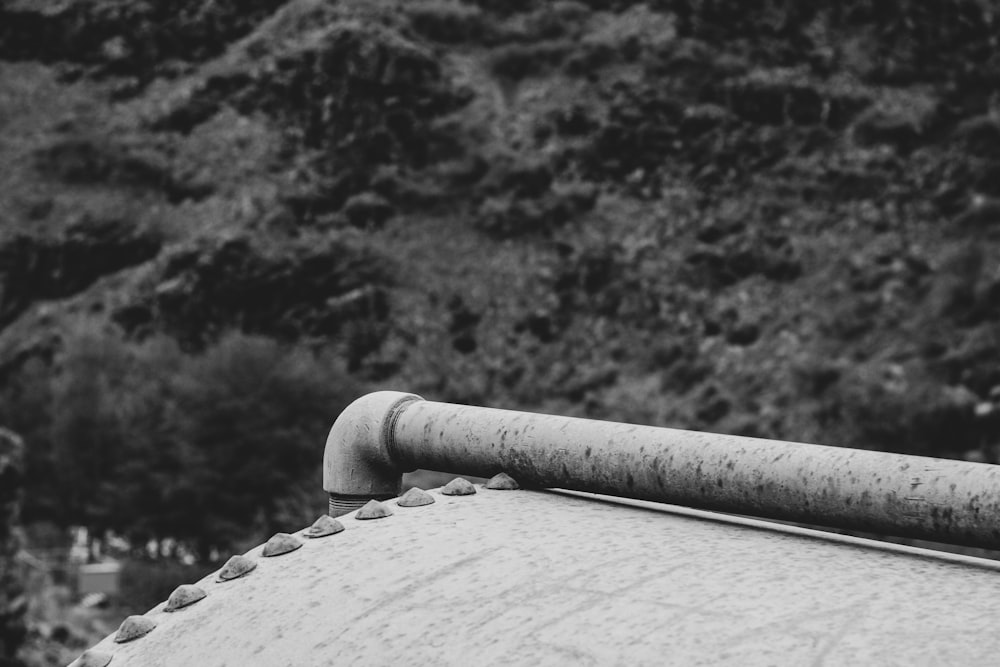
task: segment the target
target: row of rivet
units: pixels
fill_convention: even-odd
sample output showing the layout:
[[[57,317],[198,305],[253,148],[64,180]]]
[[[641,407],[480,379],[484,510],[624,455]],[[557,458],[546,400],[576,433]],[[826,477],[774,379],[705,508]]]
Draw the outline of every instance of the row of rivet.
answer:
[[[419,488],[413,487],[401,496],[396,503],[400,507],[418,507],[435,503],[433,496]],[[392,512],[386,504],[373,499],[357,511],[354,517],[358,520],[370,520],[384,518],[392,515]],[[472,495],[476,493],[474,485],[464,478],[457,477],[441,488],[442,495],[451,496],[459,496]],[[515,490],[520,488],[517,482],[507,474],[501,472],[493,477],[484,484],[485,488],[495,490]]]
[[[115,643],[125,643],[139,638],[151,632],[157,625],[153,620],[141,615],[131,615],[123,621],[114,639]],[[168,599],[164,611],[173,612],[194,604],[207,596],[205,590],[190,584],[184,584],[175,589]],[[224,582],[243,577],[257,567],[256,561],[241,555],[233,555],[219,571],[217,582]],[[263,557],[274,557],[299,549],[304,543],[290,533],[277,533],[268,540],[262,551]],[[343,532],[346,528],[339,521],[327,515],[322,515],[303,534],[309,538],[319,538]],[[436,503],[432,495],[414,486],[398,498],[397,505],[401,507],[418,507]],[[104,667],[110,663],[113,654],[88,649],[69,667]],[[373,499],[355,513],[355,520],[370,520],[383,518],[393,515],[392,511],[383,503]],[[448,496],[462,496],[476,494],[475,487],[466,479],[457,477],[441,488],[441,494]],[[507,474],[500,472],[485,483],[485,488],[496,490],[515,490],[520,488],[517,482]]]

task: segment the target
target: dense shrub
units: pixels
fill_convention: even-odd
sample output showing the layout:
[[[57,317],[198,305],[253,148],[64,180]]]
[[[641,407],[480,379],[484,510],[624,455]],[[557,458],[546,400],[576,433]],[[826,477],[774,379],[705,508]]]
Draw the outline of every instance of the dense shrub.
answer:
[[[498,76],[514,80],[518,80],[537,75],[550,70],[561,64],[574,49],[574,44],[569,41],[554,41],[531,44],[513,44],[501,47],[495,50],[491,58],[491,71]]]
[[[84,213],[58,235],[14,234],[0,242],[0,325],[9,323],[36,301],[70,296],[84,290],[101,277],[141,263],[155,256],[161,247],[162,240],[156,231],[136,225],[134,221],[119,218],[99,219]]]
[[[58,179],[70,185],[94,185],[101,184],[146,189],[161,192],[172,202],[204,199],[215,189],[210,182],[182,178],[177,175],[166,150],[155,145],[144,145],[109,136],[75,136],[52,144],[36,152],[35,157],[36,168],[46,177]]]
[[[345,320],[343,312],[333,312],[329,304],[359,289],[384,288],[389,282],[389,263],[371,248],[338,236],[313,236],[275,247],[267,239],[247,234],[176,248],[166,256],[160,276],[129,304],[118,311],[123,323],[146,323],[166,331],[189,346],[202,346],[230,328],[288,339],[303,335],[333,337],[342,330]],[[359,213],[358,225],[384,220],[385,208],[359,202],[353,213]],[[388,314],[383,301],[381,307],[355,311],[351,317],[383,322]]]
[[[324,437],[334,418],[360,391],[332,357],[285,346],[269,339],[232,332],[197,356],[184,354],[169,338],[153,338],[141,343],[128,342],[117,329],[83,320],[68,334],[51,374],[22,375],[17,391],[6,390],[0,397],[0,415],[6,417],[27,408],[38,421],[29,433],[28,478],[33,481],[25,513],[33,520],[47,519],[63,526],[84,526],[98,539],[110,532],[127,537],[138,550],[150,540],[176,540],[185,551],[205,560],[221,552],[259,542],[272,532],[308,523],[322,505],[319,475]]]
[[[159,65],[170,59],[202,61],[220,53],[228,43],[243,36],[264,19],[280,4],[282,0],[225,0],[210,3],[188,0],[162,0],[152,3],[123,2],[119,0],[74,0],[50,9],[45,7],[48,3],[10,3],[0,9],[0,57],[21,59],[68,60],[94,65],[110,73],[150,77]]]
[[[412,29],[419,35],[427,39],[444,44],[480,43],[486,39],[492,31],[490,24],[478,8],[462,4],[454,0],[436,0],[429,2],[409,2],[406,11]]]
[[[536,197],[521,197],[510,195],[486,198],[479,207],[475,221],[477,227],[490,235],[500,238],[508,238],[532,234],[548,234],[582,214],[592,209],[597,197],[595,188],[586,184],[575,184],[552,189]]]
[[[961,386],[943,386],[933,380],[897,365],[859,364],[843,379],[833,394],[847,440],[859,447],[919,454],[957,457],[966,451],[976,448],[987,434],[974,412],[978,399],[974,393]]]

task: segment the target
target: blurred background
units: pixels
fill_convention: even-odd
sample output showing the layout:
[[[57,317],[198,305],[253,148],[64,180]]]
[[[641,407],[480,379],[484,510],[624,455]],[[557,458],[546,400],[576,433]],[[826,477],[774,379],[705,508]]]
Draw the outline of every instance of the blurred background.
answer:
[[[608,0],[0,0],[0,427],[0,665],[63,665],[131,614],[143,611],[274,532],[305,527],[326,508],[319,469],[326,432],[345,404],[367,391],[398,388],[438,400],[996,463],[1000,449],[1000,33],[995,0],[654,0],[644,3]]]

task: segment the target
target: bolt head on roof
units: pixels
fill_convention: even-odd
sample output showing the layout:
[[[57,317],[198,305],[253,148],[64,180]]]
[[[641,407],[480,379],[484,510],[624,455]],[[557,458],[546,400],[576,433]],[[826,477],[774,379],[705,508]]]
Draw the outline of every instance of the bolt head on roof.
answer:
[[[443,495],[454,496],[459,496],[472,495],[476,493],[474,486],[468,480],[458,477],[451,481],[440,490]]]
[[[104,667],[109,664],[113,656],[110,653],[89,649],[71,663],[69,667]]]
[[[238,555],[234,555],[228,560],[220,571],[218,581],[227,581],[241,577],[255,569],[257,565],[255,561],[244,556]]]
[[[288,533],[279,532],[272,536],[265,545],[263,551],[263,557],[272,557],[282,555],[294,551],[302,546],[303,542],[296,537]]]
[[[417,507],[432,504],[436,501],[428,492],[414,486],[401,496],[396,504],[401,507]]]
[[[316,538],[323,537],[339,533],[345,530],[345,527],[337,520],[327,515],[322,515],[313,523],[311,527],[306,530],[305,536],[309,538]]]
[[[485,484],[486,489],[498,490],[518,490],[520,487],[516,480],[502,471],[490,479]]]
[[[185,584],[179,586],[173,591],[168,599],[167,604],[164,610],[167,612],[173,612],[193,604],[206,597],[205,591],[195,585]]]
[[[355,518],[359,520],[368,520],[385,518],[392,515],[392,511],[383,503],[373,499],[357,511]]]
[[[156,627],[156,623],[152,620],[142,615],[133,615],[126,618],[120,626],[114,641],[118,643],[125,643],[139,638],[144,636],[150,632]]]

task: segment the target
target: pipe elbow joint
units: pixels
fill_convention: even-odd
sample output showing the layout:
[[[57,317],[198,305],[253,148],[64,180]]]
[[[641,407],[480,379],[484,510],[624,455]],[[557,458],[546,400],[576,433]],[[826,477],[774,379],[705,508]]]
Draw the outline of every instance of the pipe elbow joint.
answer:
[[[407,404],[424,399],[414,394],[391,391],[379,391],[360,397],[344,409],[331,428],[325,445],[323,487],[331,495],[355,497],[381,498],[394,497],[399,493],[403,468],[393,461],[390,445],[392,424]]]

